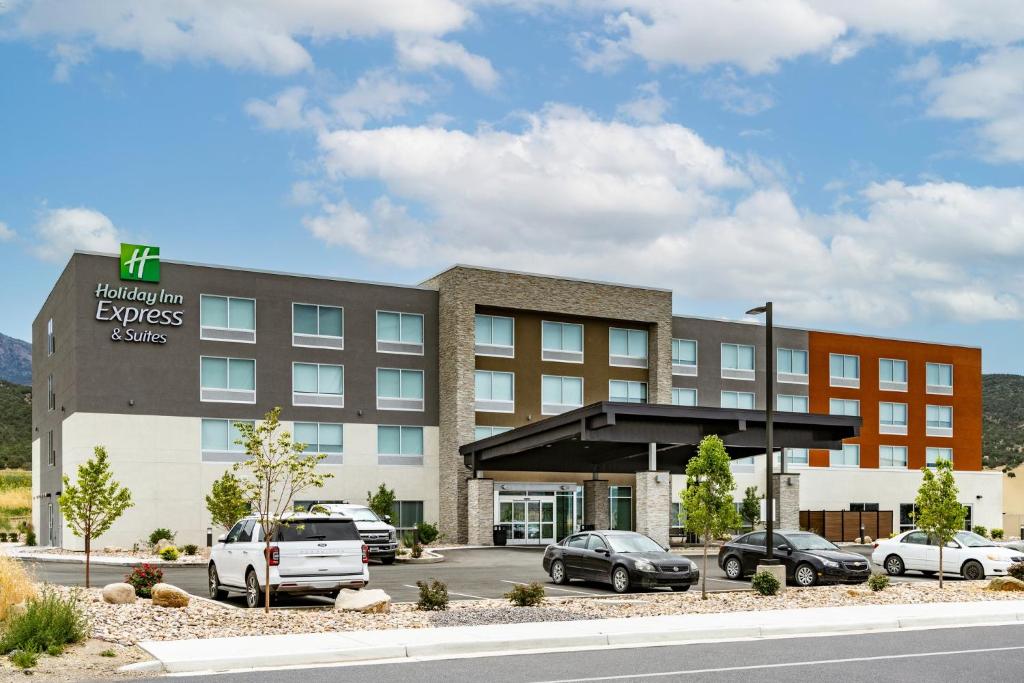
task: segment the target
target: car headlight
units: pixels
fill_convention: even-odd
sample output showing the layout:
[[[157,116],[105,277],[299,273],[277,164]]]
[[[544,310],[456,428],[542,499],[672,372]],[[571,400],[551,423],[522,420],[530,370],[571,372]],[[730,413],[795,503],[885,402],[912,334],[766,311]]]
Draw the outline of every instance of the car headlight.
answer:
[[[826,559],[822,560],[824,566],[830,568],[838,568],[841,566],[838,562]]]
[[[392,529],[389,533],[390,540],[393,542],[397,540],[397,534],[396,530]]]
[[[1008,562],[1008,560],[1000,555],[996,553],[991,553],[987,555],[987,559],[991,561],[995,561]]]
[[[634,565],[637,570],[643,572],[655,572],[656,570],[654,565],[650,562],[646,560],[637,560]]]

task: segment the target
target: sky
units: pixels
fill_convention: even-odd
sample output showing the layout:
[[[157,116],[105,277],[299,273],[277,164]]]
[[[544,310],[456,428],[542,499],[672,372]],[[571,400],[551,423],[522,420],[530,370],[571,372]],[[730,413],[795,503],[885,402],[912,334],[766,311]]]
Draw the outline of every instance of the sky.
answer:
[[[0,286],[0,332],[28,340],[32,320],[73,250],[115,251],[120,241],[159,245],[165,259],[414,284],[456,262],[670,288],[676,312],[733,319],[770,298],[779,324],[980,346],[986,372],[1024,373],[1020,344],[1024,305],[1024,17],[1017,0],[858,0],[292,0],[0,1]]]

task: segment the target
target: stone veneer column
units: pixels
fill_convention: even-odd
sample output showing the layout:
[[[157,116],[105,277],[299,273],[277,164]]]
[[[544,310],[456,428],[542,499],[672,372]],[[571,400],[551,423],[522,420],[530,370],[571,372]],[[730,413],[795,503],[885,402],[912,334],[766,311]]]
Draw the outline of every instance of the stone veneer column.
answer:
[[[669,531],[671,511],[671,477],[669,472],[642,471],[636,473],[636,523],[635,530],[648,536],[663,546],[668,547],[670,542]]]
[[[583,524],[588,525],[593,524],[595,529],[610,529],[609,484],[608,480],[591,479],[583,481],[584,493],[584,507]]]
[[[776,518],[779,522],[776,528],[793,530],[799,529],[800,493],[799,473],[788,473],[782,474],[775,474],[773,480],[774,506],[777,511]]]
[[[494,479],[480,478],[472,478],[467,480],[467,499],[468,543],[472,545],[493,545],[494,505]]]

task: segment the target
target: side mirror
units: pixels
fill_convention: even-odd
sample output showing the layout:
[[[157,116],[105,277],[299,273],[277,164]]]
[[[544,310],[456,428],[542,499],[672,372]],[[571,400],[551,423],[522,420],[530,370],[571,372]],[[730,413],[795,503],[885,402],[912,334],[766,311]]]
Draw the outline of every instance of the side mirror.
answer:
[[[783,545],[778,547],[778,549],[783,551],[787,553],[787,555],[792,555],[793,552],[793,548],[789,545]]]
[[[392,521],[392,517],[389,515],[384,515],[383,518],[384,522],[390,524]]]
[[[226,541],[226,535],[221,534],[223,535],[218,536],[217,541],[219,543],[225,543]]]
[[[610,550],[607,548],[601,548],[596,550],[598,551],[597,552],[606,556],[610,556]]]

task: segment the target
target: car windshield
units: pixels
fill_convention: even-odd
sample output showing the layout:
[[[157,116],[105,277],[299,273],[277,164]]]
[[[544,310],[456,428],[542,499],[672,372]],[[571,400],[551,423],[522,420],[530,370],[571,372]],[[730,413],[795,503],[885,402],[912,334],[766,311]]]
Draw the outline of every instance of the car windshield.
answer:
[[[612,550],[617,553],[665,552],[663,547],[651,539],[643,535],[637,534],[631,534],[627,535],[608,535],[606,538]]]
[[[963,545],[967,547],[995,547],[995,543],[975,533],[966,531],[962,531],[955,534],[955,539]]]
[[[806,533],[800,534],[791,534],[786,537],[795,550],[838,550],[838,547],[826,539],[815,534]]]
[[[369,508],[355,508],[353,509],[345,509],[341,511],[341,514],[350,517],[355,521],[359,521],[378,522],[382,520]]]

